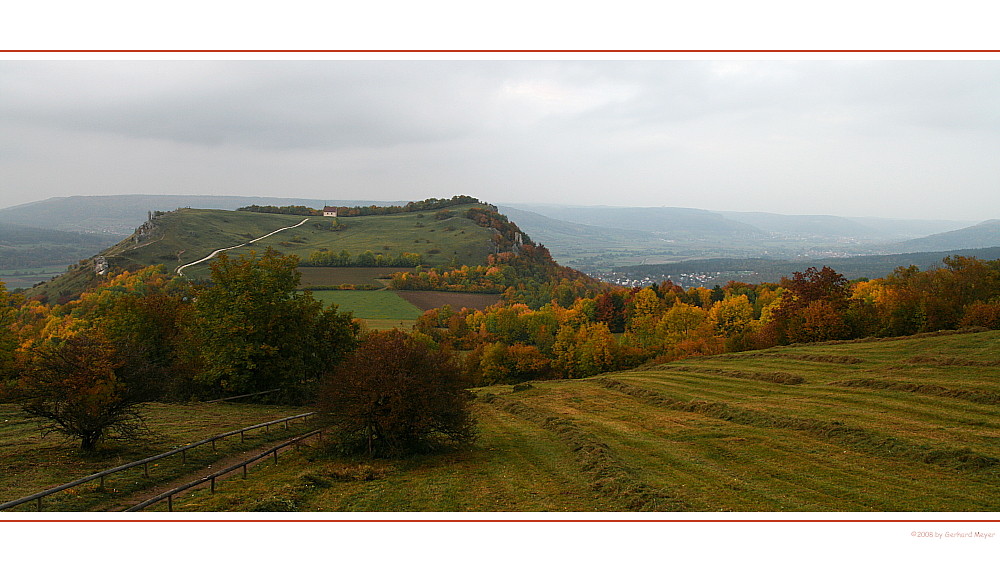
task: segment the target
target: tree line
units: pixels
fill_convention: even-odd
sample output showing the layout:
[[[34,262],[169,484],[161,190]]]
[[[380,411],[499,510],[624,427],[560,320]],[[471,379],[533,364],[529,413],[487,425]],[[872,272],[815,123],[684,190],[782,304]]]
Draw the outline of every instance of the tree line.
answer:
[[[338,253],[324,249],[311,252],[308,258],[300,261],[300,266],[307,267],[417,267],[423,263],[423,256],[418,253],[404,252],[394,256],[375,252],[367,250],[356,257],[346,250],[342,250]]]
[[[449,199],[440,198],[430,198],[419,201],[412,201],[404,205],[376,206],[378,205],[347,207],[341,206],[336,208],[338,217],[372,216],[436,210],[448,207],[469,204],[476,204],[480,201],[473,197],[465,195],[456,195]],[[323,210],[304,206],[263,206],[255,204],[238,208],[239,211],[306,216],[323,216]]]
[[[578,377],[692,356],[758,349],[794,343],[910,335],[924,332],[969,327],[1000,328],[1000,262],[958,257],[946,258],[942,269],[922,271],[915,267],[900,268],[883,279],[849,281],[829,267],[806,269],[776,283],[750,284],[730,281],[726,286],[682,288],[668,281],[643,288],[615,287],[580,296],[567,303],[554,298],[538,308],[522,303],[506,303],[483,310],[454,310],[448,307],[427,311],[417,322],[418,333],[437,344],[466,352],[465,367],[479,384],[504,383],[535,379]]]

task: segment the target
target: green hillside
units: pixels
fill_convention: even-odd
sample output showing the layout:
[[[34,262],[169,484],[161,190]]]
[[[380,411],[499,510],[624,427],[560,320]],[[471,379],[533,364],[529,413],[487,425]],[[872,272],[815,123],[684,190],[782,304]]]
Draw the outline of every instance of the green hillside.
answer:
[[[180,267],[203,259],[218,249],[238,246],[283,228],[297,226],[247,246],[227,251],[231,255],[237,256],[252,249],[260,251],[271,247],[285,254],[295,254],[305,261],[316,251],[335,253],[346,251],[356,258],[368,251],[391,258],[407,253],[418,254],[424,265],[481,264],[493,250],[492,231],[461,215],[472,205],[461,205],[450,209],[373,216],[331,217],[309,217],[238,211],[184,209],[156,215],[128,238],[101,253],[112,268],[132,269],[150,265],[163,265],[171,273]],[[44,295],[53,300],[76,294],[97,281],[95,260],[91,259],[50,282],[29,291],[28,296]],[[208,278],[209,263],[205,262],[184,269],[183,276],[194,279]]]
[[[475,409],[481,438],[472,450],[396,461],[342,460],[316,451],[256,469],[250,479],[225,485],[214,495],[201,491],[174,501],[174,510],[202,511],[261,510],[350,511],[991,511],[1000,510],[1000,383],[997,379],[1000,331],[805,345],[696,359],[580,380],[536,383],[522,392],[505,385],[478,389]]]

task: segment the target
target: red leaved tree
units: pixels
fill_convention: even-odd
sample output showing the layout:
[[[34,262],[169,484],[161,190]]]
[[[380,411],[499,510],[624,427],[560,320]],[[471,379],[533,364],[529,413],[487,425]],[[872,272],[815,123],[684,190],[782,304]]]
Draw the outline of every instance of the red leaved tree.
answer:
[[[468,443],[474,438],[473,421],[469,409],[468,380],[453,355],[446,351],[433,349],[427,341],[415,338],[396,330],[368,333],[356,351],[350,355],[323,380],[320,392],[320,406],[338,431],[338,443],[343,450],[350,453],[365,452],[372,456],[394,456],[436,448],[443,445]]]

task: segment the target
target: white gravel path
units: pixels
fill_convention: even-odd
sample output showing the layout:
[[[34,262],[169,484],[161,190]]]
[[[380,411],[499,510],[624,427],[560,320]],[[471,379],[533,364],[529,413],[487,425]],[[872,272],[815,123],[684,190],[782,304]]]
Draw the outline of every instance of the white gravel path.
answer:
[[[176,269],[176,273],[181,276],[183,276],[183,271],[185,268],[205,262],[211,259],[220,253],[229,250],[244,247],[280,232],[298,227],[310,220],[309,218],[305,218],[299,223],[295,225],[278,229],[266,235],[254,239],[242,244],[216,250],[206,257],[197,261],[180,266]]]

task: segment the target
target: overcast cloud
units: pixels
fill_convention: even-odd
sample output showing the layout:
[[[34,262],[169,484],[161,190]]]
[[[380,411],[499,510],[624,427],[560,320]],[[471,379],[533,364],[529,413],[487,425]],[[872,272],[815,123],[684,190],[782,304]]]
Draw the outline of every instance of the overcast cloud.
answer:
[[[55,196],[132,193],[260,195],[325,199],[415,200],[431,196],[472,195],[493,203],[526,202],[686,207],[787,213],[981,220],[1000,216],[1000,61],[731,61],[271,61],[88,62],[0,61],[0,208]]]

